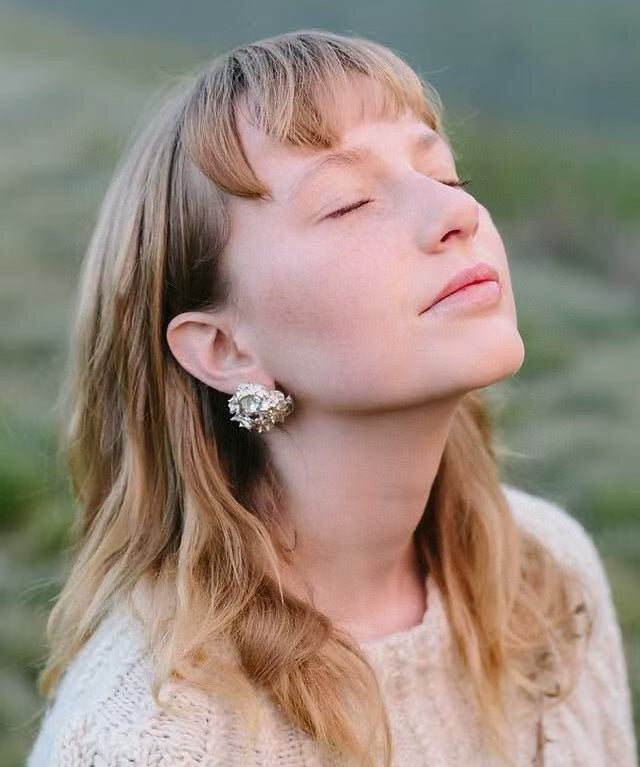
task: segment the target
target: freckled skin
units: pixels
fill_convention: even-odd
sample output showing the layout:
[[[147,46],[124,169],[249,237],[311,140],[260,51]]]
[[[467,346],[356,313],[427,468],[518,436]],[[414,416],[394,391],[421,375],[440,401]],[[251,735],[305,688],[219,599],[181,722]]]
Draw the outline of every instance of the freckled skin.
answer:
[[[318,188],[317,199],[298,200],[288,210],[282,203],[266,204],[243,199],[233,201],[234,235],[230,250],[235,278],[252,307],[252,339],[274,378],[292,390],[330,408],[345,409],[405,403],[485,386],[515,371],[522,363],[523,348],[516,326],[516,313],[504,246],[487,210],[465,191],[436,182],[457,178],[454,159],[446,143],[412,162],[407,149],[409,138],[424,125],[412,117],[391,122],[369,121],[352,127],[344,133],[344,144],[364,144],[380,151],[389,169],[387,184],[339,169]],[[478,314],[418,317],[418,312],[457,271],[480,259],[492,264],[500,274],[504,294],[499,307]],[[314,153],[278,147],[243,120],[240,132],[248,159],[258,175],[272,186],[276,201],[284,197],[291,178],[299,174]],[[371,196],[374,201],[338,219],[315,221],[315,211],[328,212]],[[441,241],[451,229],[459,230]]]
[[[418,624],[425,610],[425,586],[412,539],[436,475],[453,417],[463,395],[515,374],[524,360],[505,248],[488,211],[466,191],[439,182],[458,178],[453,155],[444,141],[427,151],[412,151],[415,135],[430,129],[411,115],[385,121],[368,114],[358,115],[349,106],[358,100],[345,90],[343,146],[365,145],[376,153],[377,162],[363,170],[334,169],[319,183],[289,204],[285,200],[296,179],[318,158],[318,151],[275,144],[239,115],[240,138],[251,167],[272,190],[273,200],[232,199],[230,210],[232,235],[226,253],[239,311],[190,312],[173,319],[166,335],[171,349],[183,366],[206,383],[231,395],[240,382],[250,381],[279,387],[294,398],[295,407],[284,426],[262,434],[287,491],[284,515],[298,534],[294,569],[282,571],[285,588],[307,599],[357,639],[371,639]],[[419,314],[455,273],[482,259],[498,270],[503,289],[499,302],[481,309]],[[371,202],[339,218],[320,220],[326,214],[370,197]]]

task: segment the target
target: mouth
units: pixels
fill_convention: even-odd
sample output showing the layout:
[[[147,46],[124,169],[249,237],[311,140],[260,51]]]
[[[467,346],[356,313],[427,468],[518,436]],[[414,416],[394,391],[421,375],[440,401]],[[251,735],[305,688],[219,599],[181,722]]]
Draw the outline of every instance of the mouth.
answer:
[[[485,262],[479,262],[471,267],[458,272],[453,278],[449,280],[434,299],[420,313],[427,311],[442,301],[456,294],[461,293],[460,298],[462,298],[462,292],[470,297],[475,292],[470,290],[464,290],[474,285],[480,285],[484,283],[492,283],[492,285],[487,285],[485,291],[493,289],[494,294],[496,288],[499,290],[500,279],[497,271],[491,266]],[[476,291],[480,296],[483,292],[483,289]]]

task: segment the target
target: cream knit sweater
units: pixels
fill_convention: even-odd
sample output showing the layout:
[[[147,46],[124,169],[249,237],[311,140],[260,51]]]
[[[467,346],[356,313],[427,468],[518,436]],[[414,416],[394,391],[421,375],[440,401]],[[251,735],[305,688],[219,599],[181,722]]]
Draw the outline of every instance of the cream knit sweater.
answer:
[[[55,700],[46,711],[26,767],[121,767],[134,765],[164,767],[198,765],[202,767],[317,767],[325,764],[310,737],[290,726],[280,711],[259,691],[255,692],[261,702],[263,728],[255,747],[245,750],[242,731],[225,705],[175,681],[172,696],[180,715],[162,713],[155,707],[148,688],[152,668],[134,617],[121,606],[108,616],[69,666],[60,683]],[[544,717],[545,742],[543,759],[533,760],[536,751],[535,716],[514,717],[511,755],[518,767],[636,767],[637,759],[626,664],[619,625],[600,556],[583,526],[558,505],[508,485],[503,486],[516,520],[540,537],[555,555],[579,568],[596,594],[598,610],[587,664],[571,697]],[[360,644],[372,662],[381,683],[392,728],[395,767],[496,767],[499,763],[482,748],[478,721],[452,661],[451,637],[441,596],[429,576],[427,607],[422,623],[408,630]]]

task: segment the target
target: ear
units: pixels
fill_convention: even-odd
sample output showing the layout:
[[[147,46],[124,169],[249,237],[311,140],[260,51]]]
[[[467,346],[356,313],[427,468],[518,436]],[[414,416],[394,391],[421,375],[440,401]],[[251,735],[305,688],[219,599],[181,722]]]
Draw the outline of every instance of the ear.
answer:
[[[176,315],[168,324],[166,335],[168,345],[173,355],[180,365],[192,375],[209,386],[232,396],[240,383],[250,382],[261,383],[269,388],[273,388],[273,381],[260,364],[256,356],[248,348],[240,348],[227,315],[223,312],[218,313],[199,311],[192,311]]]

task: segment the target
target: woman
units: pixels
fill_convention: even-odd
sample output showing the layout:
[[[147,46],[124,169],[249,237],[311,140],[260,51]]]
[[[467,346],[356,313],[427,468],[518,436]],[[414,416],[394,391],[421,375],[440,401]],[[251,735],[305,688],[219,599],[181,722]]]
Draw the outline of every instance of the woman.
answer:
[[[587,531],[561,507],[499,481],[487,412],[477,390],[516,373],[524,361],[506,255],[490,214],[461,186],[436,92],[388,49],[367,40],[316,30],[299,30],[235,49],[212,62],[172,95],[131,148],[112,181],[83,268],[67,401],[66,457],[80,511],[75,564],[48,622],[51,654],[39,686],[51,700],[28,765],[486,765],[631,765],[636,762],[628,684],[620,631],[602,562]]]

